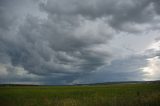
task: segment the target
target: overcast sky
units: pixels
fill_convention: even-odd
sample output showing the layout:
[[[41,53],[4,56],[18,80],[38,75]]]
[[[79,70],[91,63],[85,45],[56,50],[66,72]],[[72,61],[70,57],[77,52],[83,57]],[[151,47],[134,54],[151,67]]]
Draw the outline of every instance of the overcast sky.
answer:
[[[129,81],[160,80],[160,0],[0,0],[0,83],[31,84],[68,84],[91,83],[114,81]]]

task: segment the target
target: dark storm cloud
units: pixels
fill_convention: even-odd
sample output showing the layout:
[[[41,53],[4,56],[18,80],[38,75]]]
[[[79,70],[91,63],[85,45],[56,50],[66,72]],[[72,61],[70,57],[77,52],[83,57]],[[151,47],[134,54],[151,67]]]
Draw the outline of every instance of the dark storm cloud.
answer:
[[[156,12],[159,14],[160,14],[160,1],[158,0],[153,0],[154,7]]]
[[[41,73],[40,70],[42,70],[42,74],[45,69],[44,73],[50,72],[48,73],[52,73],[67,72],[79,72],[76,70],[83,71],[81,68],[85,67],[85,71],[90,71],[94,70],[93,66],[91,69],[90,64],[92,65],[92,63],[97,62],[102,63],[100,64],[95,64],[95,68],[104,63],[104,59],[97,54],[97,52],[87,50],[90,46],[103,43],[105,41],[97,39],[95,38],[99,37],[99,35],[95,35],[98,37],[89,39],[90,31],[89,33],[85,33],[84,38],[83,37],[79,37],[80,35],[81,34],[77,33],[74,34],[74,30],[76,30],[78,26],[70,26],[70,28],[64,24],[60,23],[59,24],[60,19],[57,24],[57,22],[53,20],[48,20],[45,22],[41,24],[35,23],[37,21],[32,17],[30,17],[25,25],[20,28],[20,35],[24,37],[22,38],[24,45],[28,45],[28,47],[26,51],[28,51],[30,55],[26,55],[29,62],[27,63],[26,64],[26,60],[22,61],[16,61],[20,64],[24,63],[25,66],[29,64],[34,66],[31,67],[31,69],[28,69],[28,66],[25,67],[28,71],[29,70],[34,70],[31,72],[35,72],[38,70],[37,74]],[[111,35],[106,35],[106,39],[110,39]],[[67,24],[69,24],[69,22],[65,20]],[[75,34],[79,35],[75,37]],[[89,66],[83,66],[83,64]],[[32,68],[35,66],[35,69]],[[106,56],[108,55],[103,55]],[[20,57],[22,56],[17,56]]]
[[[19,28],[19,31],[17,35],[11,35],[14,36],[12,39],[10,35],[5,35],[5,37],[1,37],[1,51],[2,55],[6,55],[8,56],[10,61],[13,66],[20,66],[32,73],[42,75],[40,74],[46,75],[52,73],[79,73],[85,71],[89,72],[94,70],[98,67],[104,64],[105,59],[111,55],[109,53],[105,54],[101,54],[101,56],[98,55],[101,53],[91,50],[87,50],[92,44],[96,44],[103,43],[98,39],[89,39],[89,37],[85,35],[86,38],[75,37],[72,32],[72,30],[68,29],[62,24],[57,23],[58,25],[54,25],[54,21],[50,21],[51,25],[48,23],[49,19],[48,21],[40,24],[39,21],[36,20],[37,18],[29,16],[27,19],[25,24]],[[109,38],[109,40],[111,35],[107,35],[105,36]],[[107,56],[104,60],[103,56]],[[45,26],[49,24],[49,27]],[[88,38],[88,41],[84,41],[85,39],[87,40]]]
[[[140,67],[146,66],[145,65],[147,64],[146,59],[149,56],[142,55],[144,56],[140,55],[134,55],[136,56],[132,56],[124,59],[118,60],[113,61],[111,65],[106,66],[102,68],[102,71],[93,73],[90,75],[86,77],[86,79],[88,78],[92,82],[105,82],[106,80],[109,81],[124,81],[143,80],[144,76],[147,73],[142,71],[141,72]],[[82,80],[83,82],[83,79]]]
[[[127,28],[123,28],[125,24],[129,24],[133,25],[136,23],[140,24],[151,21],[153,19],[154,11],[152,5],[154,1],[150,0],[117,0],[80,0],[82,1],[74,0],[63,0],[59,1],[55,0],[47,0],[49,1],[45,4],[41,4],[41,9],[49,13],[49,15],[55,15],[64,17],[68,16],[72,16],[81,15],[88,18],[93,19],[103,17],[109,18],[109,22],[111,26],[117,29],[122,30],[126,30],[127,32]],[[160,5],[156,3],[154,3],[156,8],[157,7]]]
[[[47,14],[47,18],[43,19],[39,17],[32,16],[32,14],[26,16],[22,23],[22,16],[15,16],[14,12],[10,10],[13,8],[7,1],[1,0],[0,7],[0,62],[4,70],[2,71],[7,77],[16,80],[13,82],[18,82],[19,80],[23,80],[23,82],[34,80],[34,77],[36,77],[35,81],[43,82],[47,84],[51,84],[52,83],[57,84],[59,83],[63,84],[67,83],[71,83],[82,77],[83,78],[91,73],[96,72],[103,66],[108,66],[108,62],[109,64],[113,58],[114,54],[111,53],[112,50],[108,46],[114,37],[120,33],[117,31],[128,32],[134,34],[134,31],[130,31],[128,27],[123,27],[126,25],[130,25],[132,30],[132,25],[137,24],[151,23],[154,19],[155,12],[159,14],[158,8],[159,2],[155,0],[154,1],[148,0],[103,0],[49,0],[45,3],[40,3],[39,8],[43,13]],[[120,76],[116,79],[121,79],[122,75],[127,76],[133,72],[130,73],[121,71],[125,66],[120,66],[116,68],[111,65],[110,67],[106,67],[108,71],[108,75],[112,76],[115,72],[111,71],[121,69],[118,73]],[[23,7],[23,2],[17,2],[20,0],[14,0],[14,6],[17,3]],[[113,65],[118,66],[120,63],[113,63]],[[104,44],[106,48],[100,46]],[[38,0],[33,3],[39,2]],[[17,25],[17,19],[19,23]],[[8,68],[8,64],[11,68]],[[130,70],[129,68],[124,70]],[[16,12],[19,11],[15,9]],[[14,74],[11,72],[15,72]],[[22,70],[18,71],[15,70]]]
[[[15,17],[14,16],[10,16],[9,10],[8,10],[3,6],[0,5],[0,30],[8,30],[13,23],[14,23],[15,19]],[[2,35],[2,32],[1,33]]]

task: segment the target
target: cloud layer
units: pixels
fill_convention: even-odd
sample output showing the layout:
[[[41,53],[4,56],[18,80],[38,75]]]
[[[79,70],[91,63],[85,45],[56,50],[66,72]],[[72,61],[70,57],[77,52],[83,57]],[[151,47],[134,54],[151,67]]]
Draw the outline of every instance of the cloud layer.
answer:
[[[150,57],[152,53],[147,53],[149,52],[147,47],[152,44],[154,40],[158,37],[159,30],[158,29],[160,20],[159,19],[159,1],[157,0],[113,0],[60,0],[62,1],[54,0],[41,1],[39,0],[30,0],[26,2],[18,0],[13,0],[14,5],[10,5],[10,2],[1,0],[0,7],[0,77],[1,83],[7,83],[11,80],[14,83],[31,83],[54,84],[69,84],[76,83],[108,81],[129,80],[135,80],[136,75],[138,79],[143,81],[145,72],[139,69],[147,65],[146,59]],[[30,9],[26,8],[30,5]]]

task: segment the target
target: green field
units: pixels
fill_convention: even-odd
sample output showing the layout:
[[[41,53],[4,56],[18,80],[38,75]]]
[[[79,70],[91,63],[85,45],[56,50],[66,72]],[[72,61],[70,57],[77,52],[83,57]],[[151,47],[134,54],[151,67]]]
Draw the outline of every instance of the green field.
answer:
[[[113,85],[107,85],[77,86],[4,86],[0,87],[0,106],[160,106],[160,84],[117,84]]]

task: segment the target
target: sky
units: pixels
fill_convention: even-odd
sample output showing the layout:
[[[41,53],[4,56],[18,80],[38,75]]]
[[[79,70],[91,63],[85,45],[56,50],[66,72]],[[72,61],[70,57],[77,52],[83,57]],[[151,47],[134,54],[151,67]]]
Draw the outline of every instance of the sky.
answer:
[[[68,85],[86,83],[113,82],[114,81],[145,81],[160,80],[160,0],[0,0],[0,84],[28,84],[59,85],[63,84]]]

